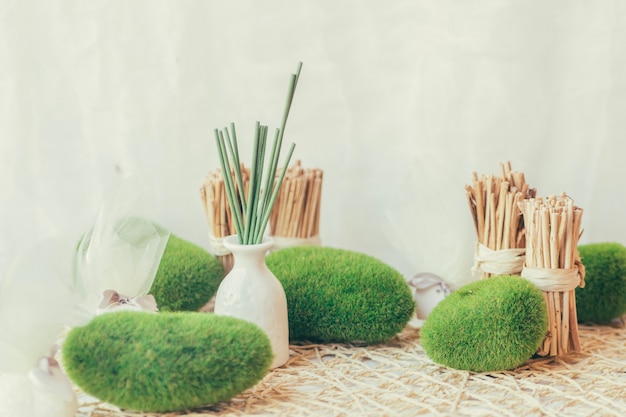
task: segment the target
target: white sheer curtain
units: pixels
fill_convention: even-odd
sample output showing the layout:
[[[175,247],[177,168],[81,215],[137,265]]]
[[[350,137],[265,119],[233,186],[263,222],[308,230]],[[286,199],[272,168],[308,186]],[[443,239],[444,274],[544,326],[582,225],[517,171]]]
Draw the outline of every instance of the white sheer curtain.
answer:
[[[207,247],[207,226],[197,191],[206,173],[218,167],[212,130],[236,122],[244,155],[248,161],[252,127],[257,120],[276,128],[280,120],[289,75],[300,60],[305,63],[284,140],[297,143],[296,156],[304,165],[325,170],[321,225],[322,244],[365,252],[391,264],[403,273],[433,272],[456,284],[468,281],[475,239],[463,189],[473,173],[498,173],[500,162],[510,161],[543,196],[566,191],[584,211],[582,242],[611,240],[626,243],[626,223],[623,217],[626,140],[626,3],[617,0],[561,1],[285,1],[40,1],[6,0],[0,3],[0,264],[19,247],[52,235],[77,236],[92,222],[106,187],[131,172],[147,183],[154,202],[157,220],[177,235]]]

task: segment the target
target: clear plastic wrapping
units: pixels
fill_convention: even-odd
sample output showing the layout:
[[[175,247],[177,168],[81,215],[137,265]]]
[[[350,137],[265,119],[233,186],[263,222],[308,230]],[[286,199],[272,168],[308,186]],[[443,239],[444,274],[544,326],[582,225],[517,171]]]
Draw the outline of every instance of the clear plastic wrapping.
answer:
[[[80,296],[79,314],[83,321],[87,321],[95,314],[105,310],[109,311],[116,305],[123,309],[141,309],[156,310],[150,302],[146,303],[139,298],[147,295],[152,285],[168,240],[170,233],[146,217],[147,208],[142,206],[141,193],[136,181],[126,180],[112,196],[103,203],[92,228],[81,239],[76,252],[74,264],[74,278],[77,291]],[[112,292],[117,294],[117,300],[107,306],[106,301],[111,301]]]

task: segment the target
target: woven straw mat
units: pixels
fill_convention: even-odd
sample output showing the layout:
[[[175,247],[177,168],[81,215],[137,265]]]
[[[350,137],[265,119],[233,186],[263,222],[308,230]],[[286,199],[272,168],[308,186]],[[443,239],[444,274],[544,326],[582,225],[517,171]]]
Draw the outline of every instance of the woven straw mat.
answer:
[[[404,332],[384,345],[364,346],[333,344],[292,345],[290,358],[287,364],[270,372],[261,382],[228,402],[180,413],[151,414],[123,411],[78,392],[80,406],[77,417],[104,417],[245,416],[498,416],[626,416],[626,326],[623,317],[609,326],[583,325],[579,326],[582,351],[559,358],[535,358],[511,372],[477,373],[450,369],[433,363],[426,355],[420,344],[418,329],[407,327]]]

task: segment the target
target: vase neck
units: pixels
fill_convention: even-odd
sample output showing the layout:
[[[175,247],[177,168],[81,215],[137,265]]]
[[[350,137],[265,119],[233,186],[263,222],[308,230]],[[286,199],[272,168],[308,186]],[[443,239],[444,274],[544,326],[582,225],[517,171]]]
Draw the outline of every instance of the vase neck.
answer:
[[[235,266],[242,266],[243,264],[265,262],[265,256],[272,247],[273,246],[273,242],[271,238],[265,238],[262,243],[249,245],[250,244],[242,244],[238,243],[237,236],[233,235],[225,238],[223,244],[233,255]]]

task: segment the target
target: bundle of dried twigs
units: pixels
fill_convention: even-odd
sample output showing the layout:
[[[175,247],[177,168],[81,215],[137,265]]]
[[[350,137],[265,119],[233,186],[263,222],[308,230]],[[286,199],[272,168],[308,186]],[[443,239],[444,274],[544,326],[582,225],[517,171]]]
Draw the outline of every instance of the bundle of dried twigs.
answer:
[[[472,185],[466,185],[466,195],[474,223],[477,239],[474,270],[482,272],[482,277],[507,274],[519,274],[522,268],[525,245],[524,223],[518,204],[525,199],[535,197],[536,190],[529,187],[522,172],[512,171],[510,161],[505,165],[501,163],[501,177],[491,175],[479,177],[474,171]]]
[[[581,262],[577,247],[581,232],[582,209],[574,205],[572,200],[564,194],[560,197],[549,196],[545,201],[541,198],[524,200],[520,205],[526,227],[526,250],[525,265],[521,275],[533,282],[543,291],[548,309],[549,323],[549,332],[538,352],[541,356],[559,356],[570,351],[580,351],[580,347],[576,309],[575,288],[584,286],[584,267]]]
[[[281,238],[293,241],[295,245],[303,241],[313,244],[319,244],[319,226],[323,171],[319,169],[311,169],[303,168],[299,159],[287,171],[272,212],[270,216],[270,233],[278,243]]]
[[[211,253],[219,257],[226,272],[231,270],[233,262],[232,254],[221,244],[223,238],[237,233],[234,222],[233,216],[227,196],[225,186],[223,175],[221,169],[208,173],[200,189],[200,197],[204,207],[205,213],[209,227],[209,241]],[[248,192],[250,177],[250,170],[241,164],[241,178],[245,193]],[[235,178],[234,172],[230,172],[236,187],[240,187]]]

